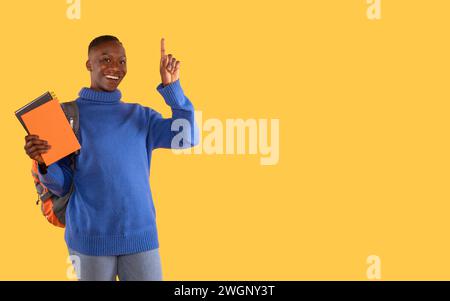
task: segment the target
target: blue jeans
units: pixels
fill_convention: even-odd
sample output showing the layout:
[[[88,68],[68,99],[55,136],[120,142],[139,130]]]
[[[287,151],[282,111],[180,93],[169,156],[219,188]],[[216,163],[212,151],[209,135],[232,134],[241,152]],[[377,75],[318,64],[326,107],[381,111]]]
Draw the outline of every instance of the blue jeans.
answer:
[[[159,248],[140,253],[115,256],[90,256],[82,254],[69,248],[69,253],[79,281],[115,281],[117,275],[121,281],[162,281],[162,272],[161,261],[159,252]]]

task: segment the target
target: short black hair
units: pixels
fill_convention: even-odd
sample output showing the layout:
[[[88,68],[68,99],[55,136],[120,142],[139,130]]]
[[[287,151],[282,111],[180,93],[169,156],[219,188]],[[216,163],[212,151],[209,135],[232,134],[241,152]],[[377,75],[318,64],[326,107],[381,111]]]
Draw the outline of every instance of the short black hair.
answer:
[[[103,43],[113,41],[115,41],[121,44],[122,44],[117,37],[110,35],[103,35],[95,38],[90,42],[88,49],[88,54],[90,53],[92,49]]]

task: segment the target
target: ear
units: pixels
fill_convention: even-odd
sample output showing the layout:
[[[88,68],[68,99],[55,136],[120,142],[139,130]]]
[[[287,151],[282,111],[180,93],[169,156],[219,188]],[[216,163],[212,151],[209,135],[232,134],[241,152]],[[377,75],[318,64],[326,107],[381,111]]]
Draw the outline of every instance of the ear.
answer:
[[[92,68],[89,58],[86,62],[86,67],[88,71],[92,72]]]

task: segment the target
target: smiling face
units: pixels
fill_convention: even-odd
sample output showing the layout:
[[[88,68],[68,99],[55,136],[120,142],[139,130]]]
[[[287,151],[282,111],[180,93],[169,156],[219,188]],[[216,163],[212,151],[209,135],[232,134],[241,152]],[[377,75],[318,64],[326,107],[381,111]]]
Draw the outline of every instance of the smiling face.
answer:
[[[89,58],[85,65],[90,72],[91,80],[91,89],[99,91],[111,92],[115,90],[125,76],[127,71],[125,50],[120,42],[114,41],[108,41],[98,45],[89,51]]]

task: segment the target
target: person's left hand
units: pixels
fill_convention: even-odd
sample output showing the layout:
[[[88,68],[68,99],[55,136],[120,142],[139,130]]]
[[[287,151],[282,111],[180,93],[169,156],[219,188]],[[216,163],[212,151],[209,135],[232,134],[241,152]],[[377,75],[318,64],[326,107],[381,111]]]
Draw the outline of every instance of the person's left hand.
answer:
[[[160,71],[162,83],[165,87],[166,86],[178,80],[179,79],[180,69],[180,63],[182,62],[175,60],[177,59],[171,55],[173,54],[166,55],[165,52],[165,40],[163,37],[161,40],[161,50]]]

